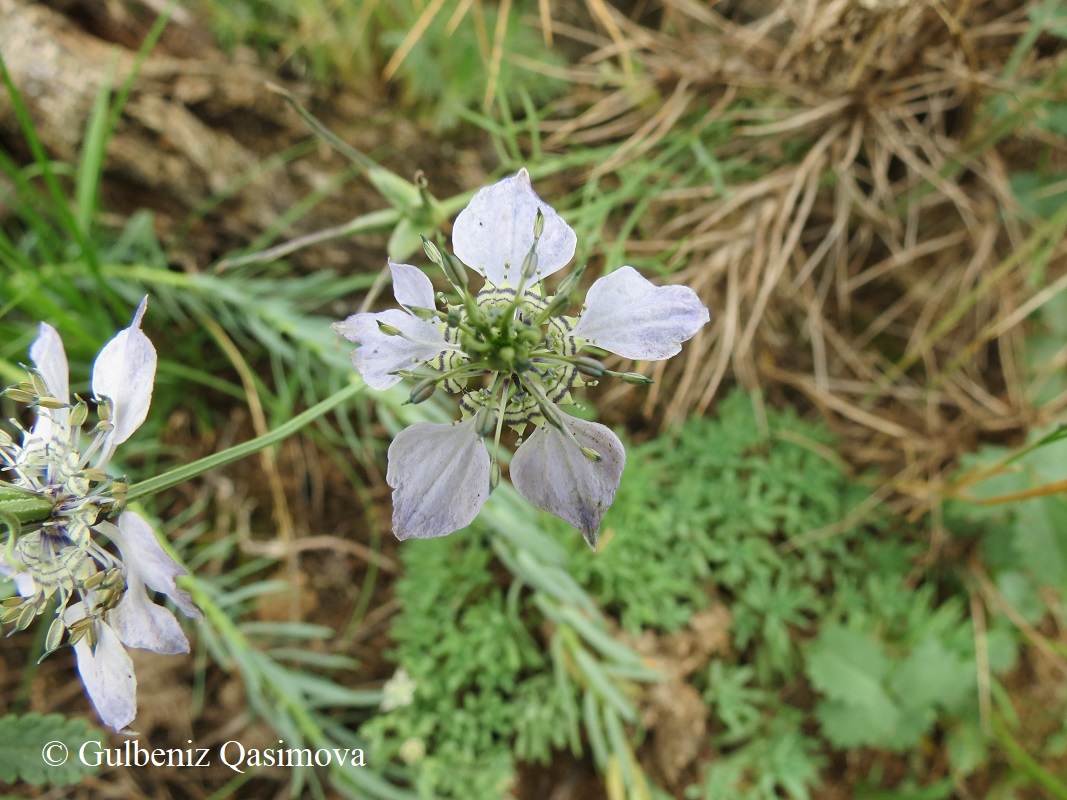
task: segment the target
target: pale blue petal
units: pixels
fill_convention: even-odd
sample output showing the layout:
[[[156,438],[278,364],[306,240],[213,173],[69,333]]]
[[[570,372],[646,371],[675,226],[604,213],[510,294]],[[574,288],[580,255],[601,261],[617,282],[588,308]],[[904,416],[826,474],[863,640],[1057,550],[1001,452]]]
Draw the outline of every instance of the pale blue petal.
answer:
[[[601,462],[591,462],[569,437],[551,425],[542,425],[529,436],[517,450],[510,466],[511,479],[516,489],[532,504],[564,520],[580,530],[590,546],[595,549],[602,518],[612,504],[620,482],[626,459],[625,449],[616,435],[604,425],[561,414],[563,421],[580,445],[591,448],[601,456]]]
[[[146,594],[144,584],[135,579],[131,579],[122,600],[109,614],[109,620],[122,643],[126,646],[170,655],[190,652],[189,643],[177,620],[170,610],[151,601]]]
[[[425,361],[431,360],[448,348],[443,336],[441,324],[420,320],[407,312],[396,308],[377,313],[358,313],[341,322],[335,323],[332,327],[349,341],[360,345],[350,356],[365,383],[372,389],[383,390],[400,382],[401,377],[393,373],[403,369],[410,370]],[[404,333],[408,337],[387,335],[378,328],[378,321],[391,325]]]
[[[16,572],[16,570],[4,561],[0,559],[0,579],[12,579],[19,595],[23,597],[29,597],[36,593],[36,587],[32,577],[29,573],[23,572]]]
[[[414,266],[393,262],[390,258],[388,262],[391,272],[394,296],[398,303],[403,306],[433,309],[435,307],[434,292],[432,283],[422,270]]]
[[[115,632],[106,623],[94,623],[97,642],[94,652],[84,636],[74,646],[78,671],[88,695],[101,720],[115,731],[121,731],[131,724],[136,716],[136,682],[132,661]],[[68,608],[63,616],[68,625],[85,616],[84,603],[80,602]]]
[[[189,594],[177,586],[175,578],[188,574],[161,546],[151,525],[135,512],[125,511],[119,516],[117,527],[109,522],[98,523],[95,527],[115,543],[119,549],[123,563],[127,571],[127,578],[130,588],[127,594],[133,593],[133,583],[140,584],[140,594],[145,595],[145,586],[170,598],[185,615],[192,618],[198,618],[202,616]]]
[[[455,254],[462,262],[484,276],[492,285],[499,286],[505,282],[514,286],[518,285],[522,264],[533,243],[536,212],[539,207],[544,217],[544,229],[537,248],[538,264],[541,276],[546,277],[564,267],[573,257],[576,245],[576,234],[557,212],[539,198],[532,188],[528,173],[523,168],[519,173],[478,191],[467,206],[457,217],[453,226],[452,241]]]
[[[114,428],[102,449],[97,466],[101,468],[109,461],[115,447],[128,439],[145,420],[150,405],[157,364],[157,355],[152,343],[139,328],[147,307],[147,295],[141,302],[129,327],[119,332],[99,353],[93,367],[91,385],[95,398],[108,397],[112,400]]]
[[[682,343],[696,334],[710,319],[709,312],[693,289],[680,285],[655,286],[631,267],[626,266],[597,280],[589,289],[584,308],[572,333],[574,337],[588,340],[591,344],[627,358],[643,360],[663,360],[680,352]]]
[[[472,522],[489,495],[490,459],[471,419],[455,425],[417,423],[400,432],[393,440],[388,450],[387,482],[393,489],[393,532],[399,539],[440,537],[463,528]]]
[[[40,323],[38,336],[29,349],[30,358],[43,378],[52,397],[64,402],[70,401],[68,371],[68,364],[61,338],[56,330],[46,323]],[[52,420],[61,427],[66,427],[69,419],[69,409],[52,409],[38,408],[33,433],[45,440],[51,439]]]

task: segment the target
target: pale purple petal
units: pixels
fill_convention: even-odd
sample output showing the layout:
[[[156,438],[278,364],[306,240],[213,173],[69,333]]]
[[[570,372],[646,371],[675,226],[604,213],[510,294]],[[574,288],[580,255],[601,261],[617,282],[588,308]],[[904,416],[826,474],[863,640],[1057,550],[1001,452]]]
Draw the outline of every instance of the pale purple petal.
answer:
[[[94,364],[91,383],[94,396],[111,398],[113,406],[113,429],[102,451],[98,466],[103,466],[109,461],[115,447],[128,439],[145,420],[150,405],[156,371],[157,359],[155,348],[139,327],[147,307],[147,295],[141,302],[129,327],[119,332],[99,353]]]
[[[627,266],[597,280],[589,289],[584,308],[572,333],[574,337],[588,340],[591,344],[627,358],[646,360],[663,360],[680,352],[682,343],[695,335],[710,318],[709,312],[693,289],[679,285],[655,286],[631,267]]]
[[[398,303],[403,306],[433,309],[435,305],[433,285],[423,271],[415,266],[393,262],[390,258],[388,262],[391,271],[394,296]]]
[[[97,642],[94,652],[84,636],[74,646],[78,670],[87,693],[101,720],[115,731],[121,731],[133,722],[136,715],[136,681],[131,660],[115,632],[106,623],[94,623]],[[63,616],[68,625],[85,616],[84,603],[80,602],[68,608]]]
[[[42,376],[52,397],[67,403],[70,399],[69,389],[68,363],[62,341],[58,333],[52,326],[42,322],[39,326],[39,335],[29,349],[29,355],[35,366]],[[40,408],[32,431],[44,440],[50,439],[53,419],[60,427],[66,427],[69,417],[69,409],[50,409]]]
[[[597,464],[589,460],[569,437],[553,426],[546,424],[539,427],[517,450],[510,466],[511,479],[516,489],[535,506],[560,518],[581,530],[588,544],[595,550],[601,520],[613,501],[621,480],[626,458],[624,447],[616,435],[604,425],[561,414],[564,422],[580,445],[591,448],[603,458]]]
[[[443,337],[441,324],[420,320],[406,311],[393,309],[377,313],[358,313],[341,322],[335,323],[332,327],[349,341],[361,345],[350,355],[357,370],[370,388],[378,390],[386,389],[398,383],[402,378],[394,372],[404,369],[410,370],[422,362],[432,359],[449,347]],[[408,337],[387,335],[378,328],[378,321],[391,325],[404,333]]]
[[[537,208],[544,214],[544,228],[537,247],[539,273],[544,278],[564,267],[573,257],[576,245],[576,234],[557,212],[539,198],[532,188],[528,172],[523,168],[519,173],[478,191],[467,206],[456,218],[453,228],[452,239],[455,255],[466,265],[484,276],[492,285],[499,286],[503,283],[518,285],[522,264],[534,241],[534,225]]]
[[[176,585],[175,579],[188,573],[170,557],[159,543],[155,532],[148,522],[135,512],[125,511],[119,517],[117,527],[109,522],[98,523],[95,527],[113,541],[119,549],[123,563],[126,568],[131,591],[135,582],[140,584],[140,593],[144,595],[144,585],[169,597],[185,615],[192,618],[198,618],[202,616],[189,594]]]
[[[463,528],[472,522],[489,495],[490,459],[471,418],[456,425],[417,423],[400,432],[393,440],[388,450],[387,482],[393,489],[393,532],[399,539],[440,537]]]

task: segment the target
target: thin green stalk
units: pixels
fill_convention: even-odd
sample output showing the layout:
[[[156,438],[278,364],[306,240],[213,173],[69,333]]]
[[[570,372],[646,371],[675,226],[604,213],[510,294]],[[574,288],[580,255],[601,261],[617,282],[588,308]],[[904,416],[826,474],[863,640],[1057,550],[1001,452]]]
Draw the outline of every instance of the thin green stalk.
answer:
[[[362,391],[366,385],[362,383],[354,383],[342,389],[266,434],[218,453],[207,456],[189,464],[177,467],[162,474],[131,486],[127,494],[127,502],[132,502],[140,498],[152,495],[177,485],[206,472],[236,461],[282,440],[295,433],[306,425]]]
[[[994,714],[992,719],[995,736],[1009,759],[1033,781],[1046,789],[1052,797],[1062,800],[1067,800],[1067,784],[1063,783],[1046,770],[1014,739],[1003,720],[998,714]]]

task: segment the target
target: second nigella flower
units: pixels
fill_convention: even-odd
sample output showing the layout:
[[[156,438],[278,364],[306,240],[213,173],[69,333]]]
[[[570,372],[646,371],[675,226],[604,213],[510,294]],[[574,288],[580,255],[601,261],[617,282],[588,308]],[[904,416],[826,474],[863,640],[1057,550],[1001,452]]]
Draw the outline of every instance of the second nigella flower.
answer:
[[[389,446],[387,481],[394,490],[393,531],[399,539],[445,536],[471,523],[500,477],[497,453],[505,425],[523,436],[528,426],[535,428],[518,448],[509,467],[513,484],[528,501],[577,527],[594,549],[601,520],[613,501],[625,463],[624,446],[608,427],[563,413],[558,406],[574,403],[569,393],[587,377],[614,376],[637,384],[650,382],[641,375],[615,373],[579,351],[586,343],[631,359],[662,360],[674,355],[710,318],[696,293],[684,286],[657,287],[628,265],[599,279],[591,287],[578,317],[565,316],[581,271],[566,277],[554,296],[546,295],[543,279],[565,267],[574,255],[577,237],[564,220],[533,191],[527,171],[481,189],[453,223],[453,246],[456,257],[486,280],[477,295],[469,292],[466,272],[427,241],[426,254],[443,269],[460,297],[459,304],[436,303],[431,281],[415,266],[390,262],[395,297],[402,309],[356,314],[333,327],[357,346],[351,358],[367,385],[382,391],[406,377],[416,379],[410,401],[422,402],[439,387],[459,397],[462,420],[452,425],[417,423],[402,431]],[[492,436],[491,456],[481,441]]]

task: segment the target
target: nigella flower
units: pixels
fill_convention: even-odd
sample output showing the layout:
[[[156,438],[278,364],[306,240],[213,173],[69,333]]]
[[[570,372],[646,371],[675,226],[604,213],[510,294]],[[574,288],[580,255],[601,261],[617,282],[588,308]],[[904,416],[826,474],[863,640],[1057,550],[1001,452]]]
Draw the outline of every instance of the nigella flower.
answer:
[[[356,314],[333,327],[358,347],[351,355],[357,370],[371,389],[387,389],[406,377],[418,379],[411,393],[411,402],[427,400],[438,386],[459,397],[462,420],[452,425],[417,423],[400,432],[388,448],[387,482],[394,490],[393,530],[398,539],[444,536],[472,522],[499,479],[498,450],[504,426],[517,431],[521,440],[510,466],[511,482],[528,501],[577,527],[594,550],[602,517],[614,500],[625,463],[623,444],[608,427],[562,412],[558,406],[572,404],[571,390],[584,384],[583,377],[614,376],[633,383],[648,383],[642,375],[614,373],[579,350],[587,344],[635,360],[662,360],[674,355],[709,319],[708,311],[688,286],[655,286],[628,265],[594,282],[578,317],[565,316],[581,271],[564,278],[553,296],[546,293],[544,279],[565,267],[574,255],[577,237],[560,215],[534,193],[526,170],[479,191],[452,226],[455,257],[485,279],[476,296],[467,290],[468,277],[450,256],[426,241],[427,256],[442,268],[460,297],[460,303],[438,306],[430,279],[415,266],[390,262],[395,297],[402,309]],[[492,456],[482,441],[492,435]]]
[[[157,361],[155,349],[139,327],[148,301],[143,299],[129,327],[119,332],[97,355],[90,384],[101,420],[85,448],[81,429],[89,413],[85,401],[70,402],[67,358],[58,332],[43,322],[29,353],[35,367],[29,381],[7,390],[8,396],[35,404],[38,418],[18,445],[4,433],[0,438],[0,467],[9,474],[7,483],[51,502],[50,517],[23,527],[10,549],[10,564],[0,560],[0,576],[13,577],[19,597],[4,601],[2,620],[23,629],[55,599],[57,612],[46,637],[46,651],[58,649],[65,635],[75,651],[80,677],[102,721],[119,731],[133,722],[136,714],[136,683],[126,646],[171,654],[189,651],[189,643],[172,613],[150,599],[149,590],[168,596],[188,617],[201,616],[188,594],[176,587],[175,578],[186,573],[161,547],[150,525],[135,512],[121,510],[125,484],[105,472],[117,446],[128,439],[144,421],[150,404]],[[94,534],[102,535],[117,548],[118,554],[107,551]]]

